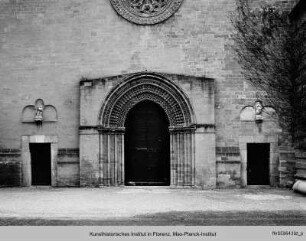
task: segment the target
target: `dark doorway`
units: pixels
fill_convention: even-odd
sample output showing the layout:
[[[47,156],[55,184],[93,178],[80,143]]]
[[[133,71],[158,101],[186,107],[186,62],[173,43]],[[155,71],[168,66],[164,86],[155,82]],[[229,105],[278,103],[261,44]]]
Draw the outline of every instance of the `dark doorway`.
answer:
[[[161,107],[153,102],[149,101],[143,101],[132,108],[127,117],[125,124],[126,128],[125,137],[125,184],[128,185],[152,185],[150,186],[170,185],[170,137],[168,127],[169,125],[167,117],[165,113]]]
[[[30,143],[31,162],[32,180],[32,185],[51,185],[51,157],[50,144],[46,143]]]
[[[268,143],[248,143],[247,146],[247,184],[250,185],[268,185],[270,184],[269,177],[269,170],[270,148],[270,144]]]

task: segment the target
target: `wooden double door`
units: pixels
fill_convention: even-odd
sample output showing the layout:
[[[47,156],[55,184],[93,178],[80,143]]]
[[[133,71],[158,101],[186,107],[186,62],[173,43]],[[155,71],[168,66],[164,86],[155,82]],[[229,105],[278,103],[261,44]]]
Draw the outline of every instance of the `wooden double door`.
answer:
[[[149,101],[143,101],[132,108],[127,117],[125,124],[126,129],[125,136],[125,185],[150,185],[155,186],[166,185],[170,185],[170,145],[169,124],[167,116],[161,107],[156,103]]]

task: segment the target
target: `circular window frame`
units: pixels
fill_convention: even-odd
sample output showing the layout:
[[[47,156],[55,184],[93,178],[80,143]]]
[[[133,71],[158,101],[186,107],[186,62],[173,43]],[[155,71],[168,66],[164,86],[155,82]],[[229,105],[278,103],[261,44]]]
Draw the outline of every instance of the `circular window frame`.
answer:
[[[184,0],[169,0],[169,3],[167,3],[167,6],[161,9],[160,13],[148,14],[144,14],[138,13],[127,6],[127,2],[124,0],[110,0],[112,6],[118,14],[119,15],[125,19],[133,23],[140,25],[152,25],[163,22],[164,21],[171,17],[175,12],[177,12],[181,5]]]

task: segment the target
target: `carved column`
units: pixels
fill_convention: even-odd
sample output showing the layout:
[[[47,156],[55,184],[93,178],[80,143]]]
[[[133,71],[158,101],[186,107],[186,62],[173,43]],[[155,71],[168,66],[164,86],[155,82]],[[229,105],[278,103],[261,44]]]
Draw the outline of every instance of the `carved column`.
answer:
[[[171,165],[170,163],[171,175],[171,186],[194,186],[195,164],[195,157],[194,153],[195,149],[194,147],[195,129],[191,127],[189,128],[170,128],[170,159]]]
[[[100,179],[99,183],[103,186],[113,186],[124,185],[124,128],[116,128],[114,129],[106,128],[99,129],[100,135],[99,142],[100,140],[99,155],[99,165]]]

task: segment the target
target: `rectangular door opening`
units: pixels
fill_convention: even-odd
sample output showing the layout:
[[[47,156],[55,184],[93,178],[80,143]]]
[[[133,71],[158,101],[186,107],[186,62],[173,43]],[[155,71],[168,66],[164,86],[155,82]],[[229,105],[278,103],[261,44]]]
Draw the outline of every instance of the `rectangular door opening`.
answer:
[[[269,165],[270,153],[270,144],[268,143],[247,143],[247,185],[270,185]]]
[[[32,184],[33,185],[42,185],[51,186],[51,147],[50,143],[30,143],[31,162]]]

